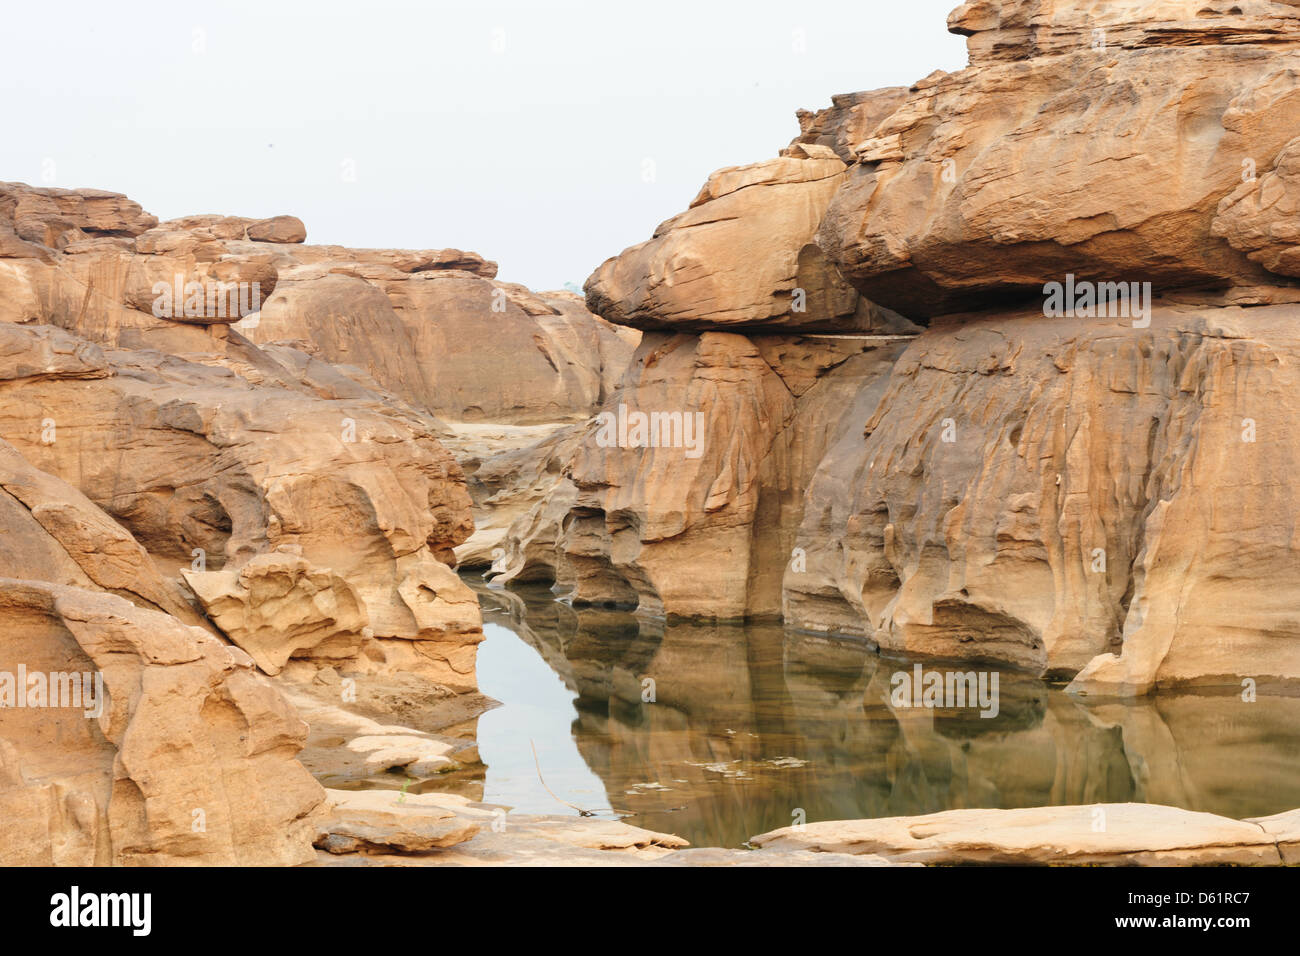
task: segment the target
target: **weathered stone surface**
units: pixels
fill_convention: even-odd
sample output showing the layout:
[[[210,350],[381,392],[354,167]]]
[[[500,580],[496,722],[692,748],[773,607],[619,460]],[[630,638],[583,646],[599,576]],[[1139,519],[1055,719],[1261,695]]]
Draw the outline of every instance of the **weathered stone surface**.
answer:
[[[806,849],[823,852],[876,854],[890,860],[938,864],[1208,865],[1275,865],[1281,862],[1275,839],[1258,824],[1163,806],[1139,804],[1104,804],[1093,806],[1055,807],[1009,810],[954,810],[924,816],[807,824],[756,836],[750,841],[764,852],[769,848]]]
[[[1283,864],[1290,866],[1300,864],[1300,808],[1267,817],[1250,819],[1244,822],[1258,825],[1276,841]]]
[[[1293,306],[1261,308],[1156,308],[1150,327],[1136,330],[1129,321],[1049,319],[1030,312],[933,328],[915,340],[893,370],[888,389],[861,431],[833,446],[812,480],[796,545],[806,554],[806,568],[785,572],[786,622],[801,628],[861,635],[889,650],[954,659],[1000,660],[1046,674],[1079,675],[1079,690],[1139,693],[1156,686],[1233,676],[1300,677],[1289,584],[1300,565],[1288,516],[1297,509],[1289,476],[1297,468],[1288,355],[1297,348]],[[1245,618],[1236,611],[1244,600],[1253,612]]]
[[[812,241],[833,193],[847,180],[847,168],[828,146],[811,145],[787,156],[751,165],[720,170],[712,175],[688,210],[660,225],[652,238],[605,262],[586,282],[588,308],[612,322],[644,329],[777,327],[801,330],[868,330],[889,327],[899,319],[861,298]]]
[[[279,243],[303,243],[306,239],[306,229],[301,220],[292,216],[282,215],[251,223],[248,228],[247,235],[249,239],[255,241]]]
[[[82,379],[106,378],[112,373],[100,347],[55,327],[20,328],[8,323],[0,323],[0,383],[19,380]]]
[[[1103,41],[1106,48],[1139,49],[1148,47],[1257,44],[1262,46],[1291,43],[1300,24],[1300,15],[1293,0],[1243,0],[1229,4],[1209,4],[1196,0],[976,0],[962,4],[948,16],[949,31],[967,36],[971,62],[979,64],[1001,60],[1016,60],[1071,52]]]
[[[136,236],[157,225],[157,220],[124,195],[95,189],[36,188],[20,183],[0,183],[0,222],[8,225],[21,241],[60,250],[70,242],[85,238],[103,236]]]
[[[485,814],[467,813],[459,801],[441,794],[406,794],[390,790],[330,791],[328,804],[320,818],[314,845],[333,854],[364,852],[416,853],[453,846],[473,837],[483,827]]]
[[[446,793],[411,794],[388,790],[346,791],[329,790],[330,804],[320,816],[316,846],[337,858],[320,860],[321,865],[365,864],[366,858],[380,865],[642,865],[671,857],[675,849],[689,845],[676,836],[645,830],[617,820],[554,816],[516,815]],[[719,865],[722,861],[715,857],[703,865]],[[361,861],[347,858],[360,853]]]
[[[112,592],[140,606],[165,611],[188,623],[197,623],[198,617],[185,603],[176,584],[161,577],[143,548],[122,528],[75,488],[32,467],[10,444],[0,439],[0,577],[35,580]]]
[[[559,421],[591,414],[628,363],[638,335],[630,330],[618,329],[587,312],[578,297],[565,293],[537,295],[463,271],[431,271],[341,274],[313,265],[290,270],[248,334],[255,342],[308,342],[314,354],[331,363],[355,365],[413,405],[454,421],[529,423]]]
[[[371,690],[379,681],[368,677],[359,682],[355,677],[344,695],[343,677],[331,669],[316,670],[309,685],[282,678],[276,684],[310,728],[300,760],[314,776],[328,786],[346,785],[355,790],[360,784],[387,790],[392,785],[392,773],[399,770],[408,782],[426,779],[479,762],[473,740],[461,740],[392,722],[393,700],[384,700],[389,723],[382,723],[347,708],[355,705],[356,690]],[[400,675],[401,681],[393,680],[399,699],[422,701],[434,696],[411,675]],[[423,712],[408,722],[425,726],[431,714]],[[332,685],[333,699],[321,692]]]
[[[299,555],[278,552],[258,555],[239,567],[213,571],[182,570],[182,577],[198,597],[208,615],[227,637],[248,653],[266,674],[277,674],[290,657],[345,658],[355,656],[365,640],[369,621],[365,607],[346,580],[328,569],[315,567]]]
[[[1272,163],[1272,168],[1261,176],[1253,176],[1220,202],[1212,228],[1213,233],[1270,271],[1285,276],[1300,276],[1300,161],[1300,137],[1288,143]]]
[[[818,111],[799,110],[797,114],[801,134],[787,148],[786,152],[793,152],[802,146],[815,145],[828,147],[845,163],[851,165],[856,162],[856,146],[871,135],[878,124],[895,111],[910,96],[908,87],[894,87],[885,89],[832,96],[832,106]]]
[[[647,613],[716,618],[775,615],[780,613],[782,576],[801,514],[803,489],[832,434],[849,425],[840,421],[844,402],[871,381],[884,377],[905,340],[876,337],[833,338],[766,336],[752,339],[731,333],[646,335],[622,387],[606,407],[608,427],[599,418],[581,428],[571,463],[562,467],[574,486],[558,485],[555,496],[520,519],[507,535],[504,580],[555,577],[578,603],[638,606]],[[657,416],[638,438],[631,415]],[[557,542],[558,558],[544,558],[551,541]]]
[[[1,654],[5,671],[96,673],[101,676],[104,695],[97,714],[83,708],[0,708],[0,798],[6,830],[0,853],[5,865],[290,865],[310,860],[313,829],[308,816],[323,799],[323,791],[294,759],[307,730],[277,692],[255,672],[247,656],[201,630],[109,594],[39,582],[0,579]]]
[[[457,567],[462,570],[491,568],[499,584],[523,576],[554,581],[557,576],[556,532],[573,499],[574,487],[562,472],[572,458],[584,429],[579,426],[462,426],[455,437],[444,443],[463,465],[475,509],[475,534],[456,549]]]
[[[473,689],[473,654],[481,635],[476,601],[444,562],[454,560],[452,550],[473,531],[461,469],[439,444],[428,422],[403,416],[375,400],[322,399],[266,355],[231,340],[223,359],[243,373],[149,352],[65,346],[77,357],[66,374],[91,374],[92,378],[47,377],[43,372],[6,382],[0,410],[0,432],[37,467],[68,480],[125,526],[156,560],[175,569],[234,570],[282,546],[300,549],[302,558],[343,578],[361,601],[377,644],[361,658],[367,667],[414,668],[463,689]],[[34,345],[59,338],[38,327],[3,326],[5,337],[26,336]],[[306,592],[294,591],[302,606],[276,612],[299,616],[300,627],[318,617]],[[350,646],[357,627],[341,622],[338,637]]]
[[[1300,24],[1293,9],[1278,13],[1277,32],[1262,40],[1221,46],[1211,18],[1200,20],[1204,34],[1147,32],[1151,6],[1055,3],[1045,10],[1071,10],[1071,23],[1087,23],[1087,13],[1113,10],[1120,19],[1141,14],[1134,36],[1165,37],[1139,49],[1126,49],[1126,33],[1105,49],[1090,49],[1089,38],[1066,30],[1059,55],[1027,58],[1019,46],[1049,43],[1050,32],[1027,27],[1009,31],[1015,62],[985,62],[955,74],[938,74],[916,84],[910,98],[857,147],[860,163],[831,200],[816,242],[849,281],[868,298],[913,318],[992,306],[1041,294],[1043,284],[1072,274],[1095,281],[1151,281],[1157,291],[1201,287],[1260,286],[1272,280],[1240,250],[1211,234],[1218,203],[1242,184],[1243,170],[1256,163],[1262,175],[1294,135],[1300,114]],[[1041,6],[979,4],[957,18],[971,29],[978,18],[1028,16]],[[1190,11],[1194,4],[1172,3],[1166,6]]]

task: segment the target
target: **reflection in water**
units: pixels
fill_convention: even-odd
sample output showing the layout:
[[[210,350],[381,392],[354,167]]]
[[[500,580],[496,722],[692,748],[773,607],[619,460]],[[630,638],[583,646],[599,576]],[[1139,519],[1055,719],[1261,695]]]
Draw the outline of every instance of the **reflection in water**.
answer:
[[[682,836],[696,846],[739,846],[750,836],[792,823],[801,809],[808,822],[918,814],[963,807],[1001,808],[1134,801],[1167,804],[1242,818],[1300,807],[1300,699],[1263,696],[1249,705],[1234,694],[1168,694],[1138,702],[1087,703],[1029,677],[1002,671],[1000,711],[996,719],[980,719],[977,710],[893,709],[889,700],[891,675],[910,664],[880,658],[860,643],[786,632],[778,625],[664,624],[640,620],[624,612],[568,608],[544,588],[492,591],[475,582],[491,632],[483,651],[482,689],[506,704],[480,724],[480,749],[488,766],[487,798],[531,812],[566,812],[539,788],[527,737],[535,738],[547,782],[560,797],[586,807],[612,807],[630,814],[629,823]],[[495,674],[536,665],[538,654],[568,690],[537,690],[553,677],[530,677],[526,700]],[[605,794],[591,794],[590,775],[571,758],[575,752],[604,786]],[[653,680],[655,702],[642,702],[646,678]]]

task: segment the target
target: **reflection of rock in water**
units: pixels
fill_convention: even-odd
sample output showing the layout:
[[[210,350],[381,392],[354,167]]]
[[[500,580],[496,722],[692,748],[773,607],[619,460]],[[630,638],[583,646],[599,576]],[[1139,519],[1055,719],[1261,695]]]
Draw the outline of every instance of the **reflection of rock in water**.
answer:
[[[890,676],[912,662],[881,659],[862,641],[782,631],[781,626],[649,622],[622,611],[577,610],[556,602],[547,589],[523,588],[516,592],[481,590],[486,620],[507,624],[540,654],[578,696],[573,732],[581,755],[606,786],[609,805],[635,814],[630,823],[683,836],[696,845],[739,845],[752,834],[797,822],[800,809],[808,821],[911,815],[964,807],[998,808],[1136,801],[1168,804],[1241,818],[1300,806],[1300,699],[1268,696],[1248,705],[1235,696],[1163,695],[1135,702],[1091,705],[1028,676],[1000,671],[998,715],[982,719],[977,709],[897,708],[890,704]],[[653,680],[654,701],[642,701],[645,679]],[[945,670],[945,665],[927,660],[926,669]]]

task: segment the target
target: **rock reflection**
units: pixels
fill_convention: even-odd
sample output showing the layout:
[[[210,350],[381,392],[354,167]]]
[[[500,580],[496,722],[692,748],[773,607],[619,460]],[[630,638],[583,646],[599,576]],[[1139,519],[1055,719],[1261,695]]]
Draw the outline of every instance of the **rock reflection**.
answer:
[[[1247,704],[1234,694],[1168,694],[1136,702],[1088,703],[1030,677],[1001,671],[999,714],[986,720],[976,710],[892,707],[890,677],[912,663],[882,658],[862,643],[786,632],[778,625],[726,625],[652,622],[621,612],[573,608],[557,603],[545,588],[480,592],[486,617],[511,629],[542,656],[576,696],[572,732],[580,754],[606,788],[609,805],[631,814],[628,822],[681,835],[697,846],[739,846],[751,835],[796,822],[916,814],[966,807],[1000,808],[1135,801],[1168,804],[1240,818],[1300,807],[1300,698],[1267,695]],[[980,666],[965,663],[947,669],[969,671]]]

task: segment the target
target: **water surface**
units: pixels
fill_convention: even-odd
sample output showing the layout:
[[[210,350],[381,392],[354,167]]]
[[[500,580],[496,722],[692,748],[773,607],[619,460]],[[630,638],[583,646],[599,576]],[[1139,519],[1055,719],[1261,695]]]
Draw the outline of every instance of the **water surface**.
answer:
[[[786,632],[780,626],[665,624],[614,611],[574,609],[556,602],[545,587],[492,592],[479,586],[488,640],[480,647],[479,678],[482,691],[505,704],[479,719],[479,750],[487,769],[482,799],[532,813],[572,813],[563,802],[591,810],[613,808],[637,826],[678,834],[697,846],[741,846],[750,836],[806,818],[807,822],[919,814],[966,807],[1005,808],[1135,801],[1166,804],[1242,818],[1300,808],[1300,698],[1265,696],[1246,704],[1237,693],[1166,693],[1140,702],[1087,702],[1027,676],[1001,671],[999,715],[986,720],[974,709],[898,708],[890,703],[891,676],[912,664],[882,658],[862,643]]]

